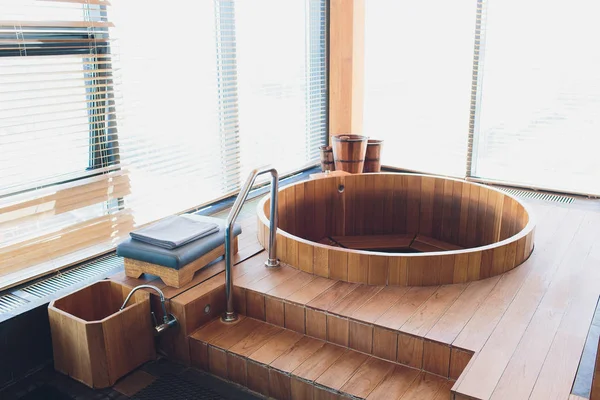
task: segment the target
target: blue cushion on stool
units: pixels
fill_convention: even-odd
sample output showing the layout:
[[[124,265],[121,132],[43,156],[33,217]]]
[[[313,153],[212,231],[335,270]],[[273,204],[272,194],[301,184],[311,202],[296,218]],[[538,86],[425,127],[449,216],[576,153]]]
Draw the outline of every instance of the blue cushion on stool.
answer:
[[[123,257],[146,262],[178,270],[225,243],[225,221],[214,217],[204,217],[208,222],[212,222],[219,225],[219,231],[215,233],[172,250],[166,249],[129,238],[117,246],[117,255]],[[235,223],[233,232],[234,237],[239,235],[242,231],[239,225]]]

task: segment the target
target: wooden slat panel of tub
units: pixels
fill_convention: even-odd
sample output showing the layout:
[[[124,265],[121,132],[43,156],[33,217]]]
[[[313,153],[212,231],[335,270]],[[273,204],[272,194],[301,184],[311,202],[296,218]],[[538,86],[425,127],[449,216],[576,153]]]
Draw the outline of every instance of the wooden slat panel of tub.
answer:
[[[524,206],[512,197],[488,187],[458,180],[411,174],[387,174],[386,173],[325,178],[303,182],[280,189],[278,246],[277,253],[282,261],[292,266],[317,275],[367,284],[416,285],[433,285],[468,282],[500,274],[517,266],[527,259],[533,248],[535,228],[530,216]],[[394,253],[379,253],[355,251],[314,243],[328,237],[372,235],[379,234],[408,234],[425,236],[455,245],[456,249],[449,247],[443,251],[423,255]],[[269,201],[265,198],[263,206],[259,208],[259,241],[265,246],[268,240],[268,211]]]

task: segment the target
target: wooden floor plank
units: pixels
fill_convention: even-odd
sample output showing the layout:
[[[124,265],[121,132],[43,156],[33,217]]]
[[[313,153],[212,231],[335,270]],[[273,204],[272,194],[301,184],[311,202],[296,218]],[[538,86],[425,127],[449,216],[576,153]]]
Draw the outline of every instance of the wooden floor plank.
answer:
[[[434,375],[421,372],[408,389],[400,398],[402,400],[434,400],[438,393],[446,381],[442,378],[438,377]]]
[[[268,324],[262,324],[250,332],[247,336],[236,343],[229,350],[241,356],[247,356],[253,353],[264,345],[269,339],[282,331],[282,328]]]
[[[292,374],[308,381],[313,381],[321,375],[343,355],[346,349],[343,347],[328,343],[327,343],[318,350],[295,369]]]
[[[253,290],[259,292],[265,293],[299,274],[301,272],[295,268],[283,264],[276,268],[272,268],[262,267],[270,270],[270,273],[262,278],[248,283],[245,287],[248,289]]]
[[[585,278],[577,281],[582,283],[577,287],[577,291],[562,320],[534,386],[530,398],[537,400],[563,399],[570,392],[577,370],[582,350],[584,348],[590,324],[593,318],[600,289],[597,284],[600,279],[598,265],[600,265],[600,256],[597,251],[600,246],[596,245],[586,260],[586,271]]]
[[[452,393],[451,394],[451,389],[453,385],[453,381],[445,381],[441,386],[433,400],[454,400],[454,397]]]
[[[227,350],[251,334],[253,331],[261,326],[260,322],[251,318],[246,318],[235,325],[235,328],[231,327],[224,333],[207,342],[216,347]]]
[[[348,315],[349,317],[363,322],[372,323],[383,314],[403,297],[410,288],[405,286],[386,286],[360,307]]]
[[[334,285],[337,281],[321,277],[317,277],[309,283],[311,285],[306,285],[302,288],[287,297],[287,300],[293,302],[304,305],[308,303],[320,295]]]
[[[365,354],[351,350],[347,350],[339,359],[318,378],[315,382],[321,385],[338,391],[353,375],[358,369],[369,357]]]
[[[361,398],[365,398],[391,373],[394,369],[395,364],[372,357],[362,364],[356,372],[344,385],[341,389],[342,392]]]
[[[301,339],[303,338],[303,334],[288,330],[284,330],[284,331],[271,337],[265,344],[249,355],[249,359],[264,364],[268,365],[283,354],[288,351]]]
[[[328,311],[337,315],[347,316],[360,307],[376,294],[383,289],[383,286],[360,285]]]
[[[305,286],[309,284],[316,279],[316,276],[301,271],[293,277],[269,290],[266,294],[284,299],[288,298],[291,295],[301,289]]]
[[[470,320],[452,344],[457,347],[477,352],[481,349],[493,331],[529,275],[537,268],[542,269],[544,265],[535,261],[538,256],[534,250],[534,256],[518,267],[502,275],[498,283],[485,301]],[[550,245],[559,246],[565,251],[570,241],[574,235],[584,215],[577,218],[570,218],[569,209],[560,209],[553,211],[551,207],[545,207],[538,210],[544,217],[540,222],[540,227],[536,242],[536,250]]]
[[[400,331],[417,336],[424,337],[445,312],[456,300],[465,289],[467,288],[468,284],[455,284],[442,286],[423,304],[407,322],[400,327]]]
[[[480,281],[471,282],[468,286],[457,299],[439,319],[425,337],[428,339],[444,343],[452,343],[456,338],[464,327],[486,299],[500,279],[500,275]]]
[[[517,398],[524,398],[528,397],[533,388],[564,314],[572,301],[585,284],[586,280],[592,277],[593,271],[597,264],[592,266],[588,264],[589,270],[583,267],[591,249],[600,237],[600,232],[597,228],[600,224],[600,214],[594,214],[587,217],[576,238],[571,245],[534,314],[514,353],[504,371],[492,395],[492,399]]]
[[[220,318],[216,318],[209,323],[203,326],[194,332],[191,337],[199,341],[209,343],[217,337],[225,333],[231,328],[231,324],[223,323]],[[237,325],[245,320],[245,316],[241,315],[236,323]]]
[[[370,393],[367,399],[372,400],[378,400],[399,399],[408,389],[412,383],[417,377],[420,374],[418,370],[398,365],[397,365],[392,373],[388,375],[384,381]]]
[[[311,338],[307,336],[305,336],[294,344],[288,351],[284,353],[272,362],[271,362],[270,366],[284,372],[288,373],[294,370],[313,354],[325,345],[325,342],[320,340]]]
[[[313,308],[325,311],[327,311],[334,307],[334,306],[361,285],[358,284],[339,281],[308,303],[307,306]]]
[[[570,244],[584,221],[585,212],[569,210],[569,222],[574,221],[572,225],[565,230],[568,234],[566,239],[560,238],[558,243],[540,248],[530,258],[527,262],[536,264],[539,268],[534,273],[529,275],[484,346],[475,356],[475,360],[467,376],[463,379],[459,388],[459,392],[478,398],[490,398],[502,374],[541,300],[566,252],[570,249]],[[560,252],[561,247],[564,251]]]
[[[423,303],[424,303],[440,288],[437,286],[431,286],[427,287],[413,287],[384,313],[374,322],[375,324],[392,329],[397,329],[410,319]]]

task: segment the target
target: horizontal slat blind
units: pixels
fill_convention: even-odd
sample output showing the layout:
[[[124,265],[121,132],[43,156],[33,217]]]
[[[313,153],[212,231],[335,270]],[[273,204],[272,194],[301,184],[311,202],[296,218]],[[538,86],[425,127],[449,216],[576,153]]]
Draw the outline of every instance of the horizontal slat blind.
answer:
[[[236,1],[237,56],[240,109],[240,141],[243,175],[251,168],[269,163],[285,173],[314,162],[319,158],[319,146],[325,143],[327,133],[326,108],[327,104],[326,47],[326,0],[289,1],[269,0]]]
[[[86,248],[108,249],[122,239],[134,227],[134,217],[123,201],[131,192],[130,175],[120,162],[120,144],[118,137],[117,111],[122,105],[119,77],[119,57],[112,51],[116,43],[112,22],[109,18],[111,4],[106,1],[66,1],[0,0],[0,286],[18,282],[23,271],[29,276],[45,272],[57,266],[54,262]],[[71,262],[68,256],[60,265]]]
[[[562,191],[600,195],[600,158],[597,151],[600,146],[600,48],[598,44],[600,29],[598,22],[598,2],[593,0],[564,1],[554,0],[531,0],[527,1],[503,0],[485,3],[487,18],[483,29],[485,37],[481,91],[475,149],[473,175],[482,178]]]
[[[326,138],[326,0],[293,0],[284,6],[275,1],[261,0],[251,6],[248,2],[228,0],[199,1],[184,0],[161,7],[149,7],[146,0],[0,0],[0,261],[0,288],[114,248],[133,229],[171,214],[183,212],[236,192],[247,169],[271,163],[284,172],[318,160],[318,147]],[[283,33],[277,44],[263,40],[275,25]]]
[[[192,208],[236,190],[239,184],[237,172],[239,156],[237,141],[238,128],[235,121],[238,104],[229,94],[236,84],[230,84],[231,77],[222,73],[222,60],[228,58],[226,39],[219,37],[222,26],[227,24],[218,13],[219,2],[186,0],[171,4],[167,7],[147,7],[148,2],[141,0],[120,0],[113,3],[122,64],[121,85],[125,102],[122,112],[126,115],[118,137],[121,144],[120,155],[128,167],[132,186],[132,194],[126,201],[127,206],[134,210],[136,224],[142,224]],[[186,40],[176,39],[170,32],[176,33],[177,38],[190,38]],[[143,16],[136,12],[145,9]]]
[[[475,22],[476,0],[443,1],[369,0],[365,2],[365,69],[364,134],[370,137],[385,140],[382,156],[383,164],[416,171],[456,176],[464,176],[466,162]]]

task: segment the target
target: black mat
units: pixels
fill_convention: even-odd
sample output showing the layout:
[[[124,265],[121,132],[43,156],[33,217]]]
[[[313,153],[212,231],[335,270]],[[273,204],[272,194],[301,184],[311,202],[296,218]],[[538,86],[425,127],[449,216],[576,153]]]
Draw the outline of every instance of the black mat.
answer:
[[[54,387],[48,384],[44,384],[23,396],[18,399],[21,400],[72,400],[73,398],[63,393]]]
[[[173,399],[190,400],[229,400],[209,388],[188,381],[172,374],[165,374],[156,380],[151,384],[134,395],[131,399],[140,400],[169,400]]]

